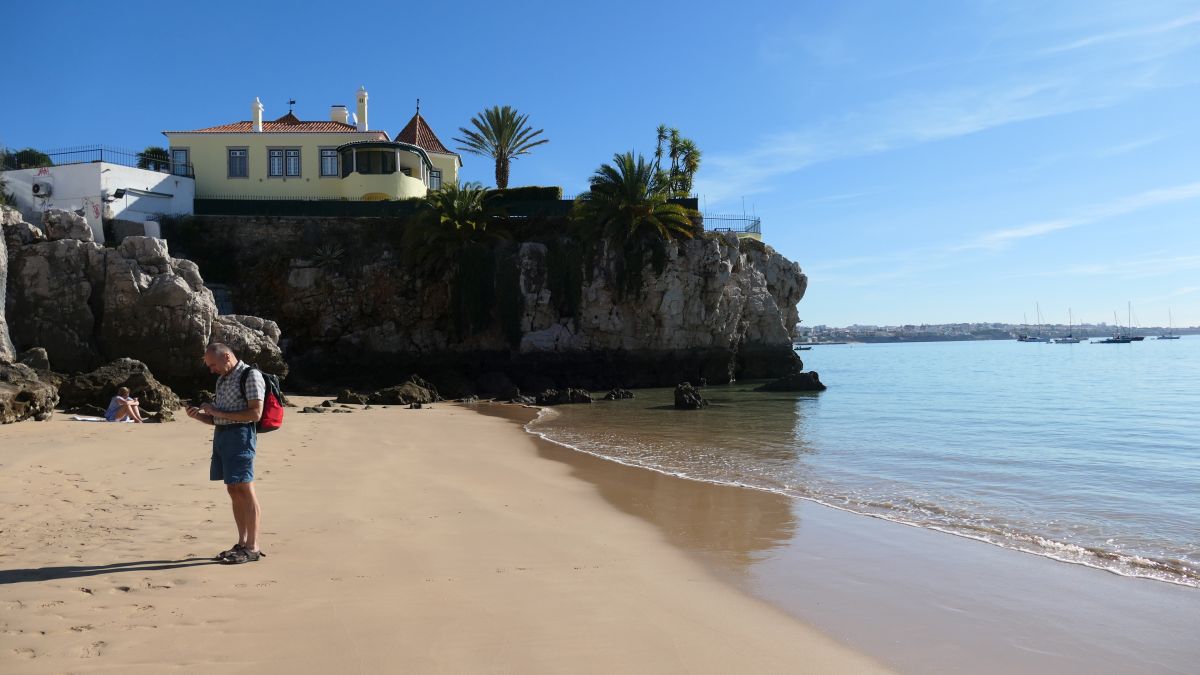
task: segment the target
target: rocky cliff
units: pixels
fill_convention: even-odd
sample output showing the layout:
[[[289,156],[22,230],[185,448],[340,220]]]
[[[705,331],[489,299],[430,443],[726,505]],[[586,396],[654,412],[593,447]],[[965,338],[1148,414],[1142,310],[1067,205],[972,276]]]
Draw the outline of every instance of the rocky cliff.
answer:
[[[185,394],[199,387],[211,388],[212,378],[201,361],[205,345],[216,339],[227,341],[246,361],[259,363],[265,370],[286,375],[287,369],[277,344],[280,330],[271,322],[244,316],[220,316],[194,262],[170,257],[166,241],[143,237],[126,237],[117,248],[106,248],[91,241],[91,229],[75,214],[64,211],[47,211],[44,230],[21,220],[17,212],[0,207],[8,250],[7,291],[4,302],[12,344],[17,353],[35,347],[45,348],[51,367],[58,372],[86,372],[115,359],[127,357],[144,362],[158,379]]]
[[[478,266],[487,283],[464,288],[461,275],[450,269],[417,275],[401,262],[398,231],[403,225],[382,219],[201,217],[164,227],[173,248],[200,262],[208,279],[228,283],[237,309],[273,319],[281,326],[295,383],[393,383],[414,372],[431,379],[447,394],[502,391],[514,384],[532,393],[554,385],[599,388],[673,385],[686,379],[722,383],[734,378],[780,377],[801,367],[791,347],[790,334],[807,281],[798,266],[761,243],[712,233],[663,248],[661,259],[641,267],[634,292],[624,292],[615,276],[625,262],[605,249],[595,256],[570,258],[570,250],[552,238],[503,243],[467,265]],[[481,306],[484,320],[463,320]]]

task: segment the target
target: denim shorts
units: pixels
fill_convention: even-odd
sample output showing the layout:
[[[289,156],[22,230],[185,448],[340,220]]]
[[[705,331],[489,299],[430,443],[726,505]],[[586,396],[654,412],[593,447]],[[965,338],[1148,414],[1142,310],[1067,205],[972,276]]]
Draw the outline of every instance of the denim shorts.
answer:
[[[210,466],[210,481],[223,480],[226,484],[247,483],[252,482],[254,478],[253,464],[254,464],[257,434],[254,423],[246,424],[220,425],[215,427],[213,439],[213,451]]]

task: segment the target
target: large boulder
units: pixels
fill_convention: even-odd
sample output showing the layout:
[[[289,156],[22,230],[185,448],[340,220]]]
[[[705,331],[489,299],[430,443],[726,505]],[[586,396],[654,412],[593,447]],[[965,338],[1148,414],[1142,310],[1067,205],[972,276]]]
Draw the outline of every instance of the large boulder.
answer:
[[[142,410],[148,413],[161,413],[162,418],[169,420],[181,404],[179,397],[168,387],[157,380],[145,364],[133,359],[121,358],[90,372],[66,378],[60,387],[59,394],[63,408],[72,409],[88,406],[105,410],[119,387],[127,387],[133,397],[138,398]]]
[[[58,209],[50,209],[43,213],[43,224],[46,235],[50,240],[72,239],[90,243],[95,240],[93,231],[84,217],[74,212]]]
[[[54,386],[40,380],[36,372],[23,364],[0,364],[0,424],[7,424],[32,418],[39,421],[49,419],[58,401],[58,392]]]
[[[757,387],[755,391],[786,392],[824,391],[827,387],[820,380],[817,371],[809,371],[805,372],[797,372],[769,382]]]
[[[285,377],[288,372],[288,365],[284,360],[279,346],[280,332],[278,325],[273,321],[247,315],[220,315],[213,319],[210,341],[224,343],[233,349],[238,358],[250,364],[254,364],[263,371]]]
[[[367,397],[368,402],[373,405],[395,405],[426,404],[441,400],[436,390],[430,385],[419,378],[414,377],[409,381],[400,385],[387,388],[374,392]]]
[[[190,393],[203,386],[211,386],[212,377],[202,362],[203,348],[212,341],[227,341],[246,362],[257,363],[264,371],[284,376],[288,370],[278,347],[279,331],[276,323],[244,315],[219,317],[212,293],[206,287],[194,262],[170,257],[166,240],[130,235],[114,248],[105,248],[93,242],[69,237],[19,244],[9,249],[8,299],[9,332],[16,350],[43,347],[56,370],[63,372],[86,372],[119,357],[134,358],[146,364],[156,377],[177,390]],[[70,211],[47,216],[47,227],[54,225],[57,237],[70,228]],[[7,223],[12,214],[3,213]]]
[[[552,405],[586,403],[592,403],[593,399],[589,392],[583,389],[571,388],[564,389],[547,389],[537,396],[536,401],[537,405]]]
[[[702,409],[708,405],[708,401],[702,397],[697,389],[687,382],[685,382],[677,385],[674,393],[674,407],[677,409],[684,409],[691,410]]]

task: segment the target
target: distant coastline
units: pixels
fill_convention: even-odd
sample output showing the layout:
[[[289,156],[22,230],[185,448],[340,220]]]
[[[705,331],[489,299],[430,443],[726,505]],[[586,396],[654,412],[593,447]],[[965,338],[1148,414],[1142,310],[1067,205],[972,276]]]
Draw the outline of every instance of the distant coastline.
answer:
[[[1082,340],[1111,337],[1117,327],[1104,324],[1091,324],[1070,326],[1062,325],[1048,325],[1040,327],[1009,324],[950,324],[934,325],[925,324],[897,326],[872,326],[856,325],[848,327],[835,327],[817,326],[802,333],[798,329],[794,344],[806,346],[827,344],[933,342],[1001,340],[1015,340],[1020,335],[1038,335],[1051,339],[1071,335]],[[1200,327],[1168,328],[1152,326],[1120,330],[1152,339],[1167,332],[1176,335],[1200,335]]]

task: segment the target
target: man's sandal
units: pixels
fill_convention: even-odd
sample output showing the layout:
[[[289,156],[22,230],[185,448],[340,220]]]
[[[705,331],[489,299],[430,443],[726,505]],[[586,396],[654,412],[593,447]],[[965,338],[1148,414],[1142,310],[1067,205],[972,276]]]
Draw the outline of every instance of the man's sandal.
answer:
[[[228,557],[221,560],[221,564],[240,564],[257,561],[264,555],[259,551],[253,551],[241,548]]]
[[[213,558],[218,561],[223,561],[233,556],[238,552],[244,550],[244,546],[240,543],[234,545],[232,548],[221,552]],[[265,552],[259,551],[260,557],[266,557]]]

